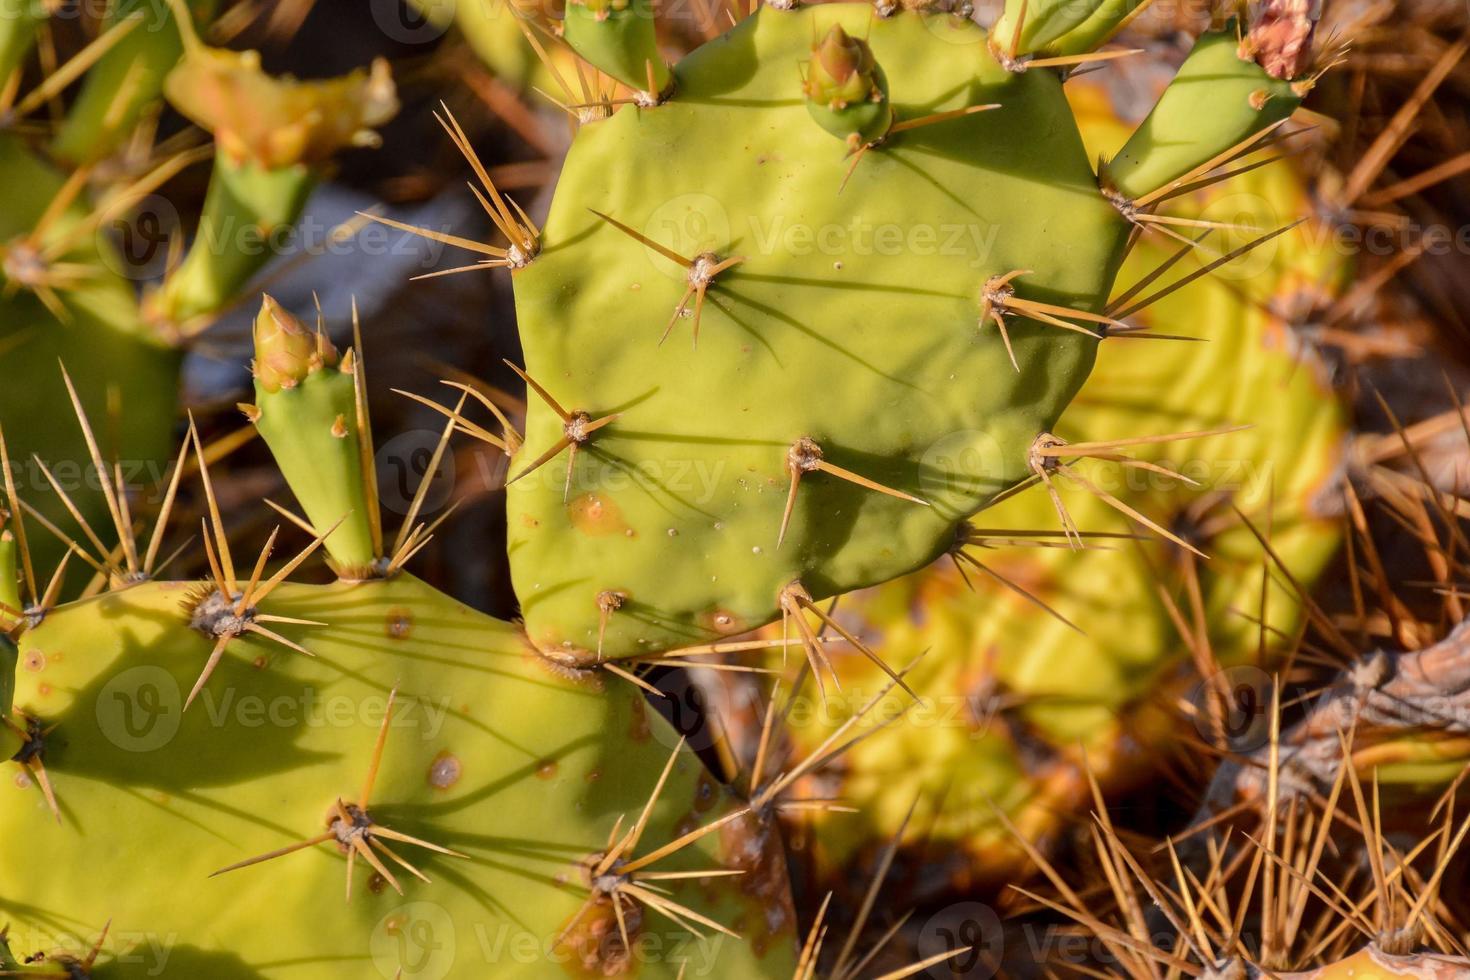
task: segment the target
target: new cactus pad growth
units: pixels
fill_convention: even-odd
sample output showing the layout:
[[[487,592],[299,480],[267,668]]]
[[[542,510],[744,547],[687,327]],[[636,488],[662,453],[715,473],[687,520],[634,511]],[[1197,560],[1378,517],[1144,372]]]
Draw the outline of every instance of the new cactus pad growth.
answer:
[[[261,70],[259,52],[236,52],[208,47],[191,31],[185,33],[184,55],[165,81],[165,90],[171,103],[185,116],[212,134],[218,149],[196,245],[148,303],[148,316],[166,329],[185,332],[198,329],[198,321],[218,313],[273,254],[259,245],[294,224],[314,183],[315,168],[345,146],[376,145],[375,128],[398,112],[396,91],[385,61],[339,78],[309,81],[273,77]]]
[[[893,110],[889,100],[886,80],[874,60],[871,50],[863,39],[848,36],[840,24],[834,23],[823,40],[813,48],[804,87],[812,117],[822,127],[852,145],[854,149],[885,136],[893,124]]]
[[[656,102],[668,94],[673,78],[658,49],[652,5],[645,0],[571,0],[566,5],[564,29],[566,39],[589,63],[618,81],[641,93],[644,100]]]
[[[323,545],[344,578],[365,578],[380,572],[381,534],[371,493],[371,446],[366,441],[365,405],[355,355],[343,360],[320,327],[313,333],[267,294],[254,324],[256,357],[252,366],[256,389],[255,404],[240,406],[265,438],[313,525],[329,531]]]

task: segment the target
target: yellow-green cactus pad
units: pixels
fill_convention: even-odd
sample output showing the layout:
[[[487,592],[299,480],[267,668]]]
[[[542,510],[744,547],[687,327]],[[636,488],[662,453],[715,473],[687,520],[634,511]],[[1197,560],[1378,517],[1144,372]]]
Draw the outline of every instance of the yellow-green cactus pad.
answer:
[[[921,705],[892,694],[859,732],[907,708],[904,718],[858,743],[820,782],[820,792],[855,802],[859,816],[816,815],[815,849],[827,869],[892,839],[916,796],[920,802],[909,833],[957,843],[952,861],[939,862],[929,886],[951,884],[943,875],[1006,881],[1028,864],[991,804],[1042,845],[1090,800],[1083,755],[1105,787],[1120,787],[1146,773],[1161,740],[1179,737],[1177,712],[1158,709],[1165,689],[1187,700],[1192,682],[1179,676],[1189,654],[1161,588],[1187,623],[1195,622],[1184,563],[1192,563],[1199,578],[1203,631],[1224,666],[1254,663],[1262,642],[1275,650],[1300,627],[1301,603],[1231,508],[1236,506],[1264,533],[1298,582],[1312,583],[1340,541],[1337,524],[1319,510],[1320,496],[1339,475],[1347,420],[1318,360],[1264,304],[1284,312],[1313,297],[1331,297],[1346,270],[1311,223],[1220,269],[1220,277],[1196,280],[1139,316],[1152,326],[1209,342],[1117,341],[1104,346],[1094,372],[1058,425],[1058,434],[1074,442],[1109,439],[1120,432],[1197,430],[1248,422],[1252,428],[1209,439],[1141,447],[1134,458],[1169,466],[1200,483],[1197,489],[1160,474],[1093,461],[1077,465],[1096,484],[1200,546],[1211,557],[1196,560],[1163,541],[1088,540],[1089,548],[996,547],[972,552],[993,571],[1047,603],[1081,629],[1081,634],[979,571],[968,572],[979,594],[967,589],[950,561],[843,600],[837,614],[849,629],[898,664],[929,651],[906,679],[925,697]],[[1190,198],[1185,213],[1266,228],[1281,226],[1311,211],[1312,205],[1294,172],[1278,163]],[[824,708],[809,685],[790,726],[797,754],[820,742],[888,679],[856,655],[842,655],[843,692]],[[1055,528],[1057,517],[1042,488],[1032,488],[975,519],[993,532]],[[1104,153],[1126,137],[1093,88],[1072,93],[1091,148]],[[1084,531],[1127,532],[1133,529],[1102,501],[1062,482],[1063,500]],[[1144,241],[1130,258],[1119,281],[1132,284],[1172,251]],[[1173,276],[1183,276],[1209,256],[1181,261]]]
[[[697,975],[785,978],[793,968],[793,928],[779,847],[758,822],[742,814],[635,688],[605,674],[571,672],[532,652],[517,629],[464,608],[407,576],[392,580],[322,587],[283,585],[246,616],[279,616],[326,625],[268,625],[312,657],[253,633],[233,640],[197,700],[182,708],[213,642],[190,624],[209,623],[210,600],[198,584],[145,584],[56,610],[21,639],[12,720],[43,735],[6,766],[0,797],[0,835],[13,842],[0,869],[0,920],[10,922],[9,946],[17,957],[56,950],[83,954],[110,922],[94,976],[240,980],[640,976]],[[626,948],[606,897],[587,907],[589,870],[612,840],[632,830],[671,758],[673,762],[629,861],[726,817],[720,829],[630,875],[695,872],[649,882],[688,916],[681,925],[641,900],[625,904]],[[347,862],[341,835],[363,826],[398,888],[364,859]],[[221,869],[326,834],[320,843],[216,876]],[[364,797],[372,758],[382,738],[381,767]],[[36,760],[42,764],[58,810],[38,785]],[[591,886],[617,886],[623,861]],[[422,881],[378,845],[384,845],[428,878]],[[742,938],[700,924],[706,918]]]

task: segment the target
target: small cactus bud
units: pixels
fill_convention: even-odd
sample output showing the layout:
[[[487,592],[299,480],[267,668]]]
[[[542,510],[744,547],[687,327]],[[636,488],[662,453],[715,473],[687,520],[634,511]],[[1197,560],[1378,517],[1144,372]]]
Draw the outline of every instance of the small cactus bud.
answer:
[[[839,24],[833,24],[827,34],[812,50],[813,57],[806,81],[806,92],[809,99],[836,109],[860,102],[882,100],[883,94],[874,83],[875,62],[871,51],[866,42],[848,35]]]
[[[269,295],[264,295],[262,305],[254,325],[255,359],[253,363],[253,375],[264,390],[272,392],[296,386],[309,374],[337,362],[337,351],[324,334],[313,334],[294,316]]]
[[[1304,76],[1311,69],[1313,57],[1312,41],[1320,11],[1314,0],[1262,0],[1251,9],[1249,29],[1241,49],[1241,56],[1255,61],[1273,78],[1290,81]]]
[[[824,128],[843,139],[861,144],[870,143],[885,136],[893,123],[892,110],[887,97],[886,80],[867,43],[846,33],[840,24],[833,24],[825,36],[814,47],[803,87],[812,116]]]

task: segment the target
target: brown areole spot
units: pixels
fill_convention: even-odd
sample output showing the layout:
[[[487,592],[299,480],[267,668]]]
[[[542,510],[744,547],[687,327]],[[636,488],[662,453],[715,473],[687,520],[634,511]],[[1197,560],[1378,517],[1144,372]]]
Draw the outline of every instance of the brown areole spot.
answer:
[[[414,622],[412,611],[405,607],[394,607],[388,611],[385,623],[385,633],[388,638],[398,640],[407,639],[411,634]]]
[[[590,536],[604,536],[625,533],[631,529],[624,519],[621,508],[605,494],[590,490],[573,498],[566,506],[568,518],[573,527]]]
[[[458,758],[447,750],[442,750],[431,762],[428,773],[428,782],[435,789],[446,790],[458,783],[463,773],[463,764]]]

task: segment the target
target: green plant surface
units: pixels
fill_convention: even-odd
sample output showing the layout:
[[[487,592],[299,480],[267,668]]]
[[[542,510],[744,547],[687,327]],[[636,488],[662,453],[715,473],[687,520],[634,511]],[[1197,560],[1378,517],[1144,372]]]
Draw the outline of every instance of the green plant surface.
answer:
[[[61,320],[36,294],[7,274],[8,295],[0,295],[0,370],[10,381],[0,385],[0,418],[21,495],[49,519],[79,538],[81,534],[32,456],[39,454],[93,527],[108,527],[106,513],[59,366],[63,363],[77,385],[89,416],[107,421],[108,446],[123,463],[128,481],[150,483],[160,475],[173,433],[181,353],[158,340],[140,318],[131,282],[118,273],[123,264],[106,240],[87,229],[74,233],[87,216],[87,206],[77,201],[49,226],[39,240],[41,246],[68,238],[71,243],[55,261],[80,267],[84,275],[73,285],[57,292],[66,320]],[[0,252],[10,264],[32,246],[38,221],[66,182],[63,174],[37,158],[17,137],[0,133],[0,185],[27,189],[0,209]],[[64,550],[54,537],[36,528],[31,541],[37,566],[47,572]]]
[[[1339,477],[1347,421],[1320,362],[1260,300],[1287,309],[1338,290],[1346,268],[1311,221],[1266,250],[1251,254],[1168,296],[1139,316],[1157,330],[1209,339],[1208,343],[1120,342],[1104,346],[1094,372],[1057,427],[1070,442],[1110,439],[1117,432],[1184,431],[1248,422],[1250,429],[1196,442],[1139,447],[1129,454],[1195,478],[1198,489],[1160,474],[1092,460],[1078,465],[1091,481],[1200,546],[1211,557],[1199,561],[1163,541],[1089,540],[1086,550],[1005,546],[970,549],[980,561],[1075,624],[1075,630],[977,569],[967,571],[979,594],[968,589],[950,561],[842,600],[837,618],[895,664],[929,650],[907,679],[924,698],[918,706],[894,694],[858,730],[867,731],[906,708],[909,714],[856,745],[834,769],[806,789],[854,803],[859,815],[817,815],[812,845],[829,872],[891,840],[917,797],[909,839],[953,842],[958,850],[935,863],[930,885],[1008,881],[1029,864],[992,806],[1044,847],[1091,798],[1084,767],[1090,765],[1106,791],[1126,787],[1147,773],[1163,742],[1195,734],[1169,707],[1169,695],[1189,701],[1192,682],[1179,679],[1190,654],[1174,615],[1197,628],[1224,669],[1257,662],[1264,636],[1267,657],[1301,626],[1301,601],[1273,568],[1256,538],[1231,511],[1236,507],[1264,532],[1296,581],[1311,585],[1340,544],[1339,526],[1319,511],[1319,498]],[[1273,229],[1311,211],[1311,203],[1293,171],[1279,163],[1192,197],[1184,212]],[[833,648],[844,690],[822,706],[809,686],[788,727],[797,755],[821,741],[887,680],[871,664]],[[1016,531],[1055,528],[1057,515],[1042,488],[1033,488],[976,518],[994,540]],[[1091,148],[1102,154],[1126,137],[1097,88],[1071,92]],[[1101,500],[1062,481],[1064,505],[1083,531],[1124,532],[1135,530]],[[1156,267],[1173,249],[1145,241],[1132,253],[1119,281],[1129,284]],[[1188,581],[1198,575],[1199,611],[1190,602]],[[1184,259],[1174,278],[1209,259]]]
[[[528,649],[518,629],[463,608],[408,575],[391,580],[326,586],[283,585],[262,604],[269,614],[327,624],[272,626],[314,657],[250,636],[234,640],[197,701],[181,709],[212,642],[195,629],[203,587],[188,583],[149,583],[56,609],[21,639],[13,717],[38,718],[48,729],[42,757],[61,809],[56,819],[25,769],[12,762],[0,793],[0,834],[29,844],[10,852],[0,871],[0,908],[16,953],[85,947],[111,922],[95,976],[266,978],[433,977],[678,976],[684,961],[722,976],[788,977],[793,965],[793,927],[784,876],[761,873],[780,848],[752,818],[742,816],[650,867],[659,871],[743,870],[745,875],[663,880],[671,899],[743,935],[741,940],[698,926],[704,938],[642,906],[627,913],[635,944],[628,958],[606,902],[577,917],[587,893],[587,862],[633,826],[673,752],[677,756],[635,852],[639,856],[736,810],[733,802],[632,687],[602,673],[582,674],[554,666]],[[335,840],[211,878],[225,867],[323,833],[339,800],[366,805],[374,824],[456,851],[458,858],[397,841],[391,847],[431,879],[423,883],[392,862],[403,895],[359,860],[344,902],[346,861]],[[380,732],[386,732],[380,769],[366,799],[361,792]],[[397,709],[382,726],[393,689]],[[140,859],[164,876],[140,873]]]
[[[184,37],[184,55],[163,82],[172,107],[212,134],[218,150],[194,246],[147,302],[148,317],[165,329],[188,334],[217,315],[273,256],[272,241],[298,219],[317,178],[316,168],[346,146],[376,146],[375,128],[394,116],[398,109],[396,90],[385,60],[335,78],[302,81],[289,76],[273,77],[262,70],[258,51],[237,52],[205,46],[190,32]]]
[[[564,35],[569,45],[593,66],[636,91],[643,91],[653,97],[665,92],[671,80],[669,70],[658,50],[652,5],[638,0],[569,0],[565,8]]]
[[[581,447],[567,487],[565,454],[509,487],[510,558],[530,637],[543,650],[583,659],[598,645],[600,592],[619,590],[628,600],[607,622],[603,652],[620,658],[754,628],[778,615],[780,591],[798,579],[817,600],[921,567],[949,547],[956,523],[1027,474],[1027,451],[1080,386],[1095,354],[1096,340],[1013,315],[1008,330],[1017,368],[994,324],[981,322],[981,294],[990,278],[1025,269],[1017,293],[1069,308],[1096,312],[1108,291],[1128,227],[1102,195],[1054,73],[1009,73],[994,62],[981,29],[951,17],[910,14],[875,20],[865,5],[835,4],[792,11],[763,9],[676,66],[674,97],[653,110],[630,106],[578,131],[546,222],[540,254],[514,275],[528,373],[568,410],[617,416]],[[886,75],[898,120],[989,103],[1001,107],[895,134],[853,164],[845,144],[810,118],[798,73],[818,38],[834,23],[867,42]],[[682,257],[744,258],[709,285],[693,347],[694,317],[675,316],[667,343],[658,342],[688,285],[688,271],[596,214],[593,208]],[[803,436],[817,441],[829,462],[925,502],[900,499],[818,472],[803,476],[785,541],[777,544],[790,484],[788,453]],[[533,395],[525,447],[512,465],[513,475],[558,442],[564,421]],[[936,449],[983,456],[986,465],[968,477],[945,468]]]
[[[1136,200],[1185,175],[1202,162],[1230,152],[1252,136],[1291,117],[1308,85],[1273,77],[1254,61],[1241,56],[1239,35],[1233,23],[1222,30],[1203,33],[1150,114],[1104,167],[1103,180],[1126,199]]]
[[[323,333],[313,334],[267,294],[254,326],[256,353],[253,368],[256,396],[254,405],[245,406],[314,527],[327,534],[325,546],[341,578],[372,577],[381,547],[371,519],[373,506],[364,490],[366,477],[358,410],[359,388],[352,364],[339,365],[338,353]]]

